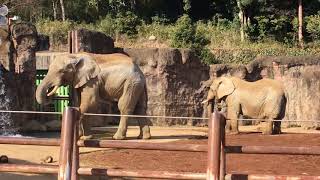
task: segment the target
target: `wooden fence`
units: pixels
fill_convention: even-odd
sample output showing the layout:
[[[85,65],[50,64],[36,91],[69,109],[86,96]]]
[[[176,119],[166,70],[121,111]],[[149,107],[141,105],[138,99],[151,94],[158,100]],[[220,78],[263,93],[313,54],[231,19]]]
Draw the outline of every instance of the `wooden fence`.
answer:
[[[129,142],[113,140],[90,140],[82,141],[78,139],[79,117],[79,112],[77,108],[67,107],[63,114],[62,120],[61,139],[30,138],[12,137],[0,137],[0,144],[44,145],[49,146],[60,146],[59,165],[30,165],[8,164],[0,164],[0,172],[16,172],[35,173],[58,174],[58,180],[78,180],[80,175],[93,175],[115,177],[157,178],[172,179],[194,179],[221,180],[225,178],[226,172],[226,153],[244,153],[267,154],[291,154],[314,155],[320,155],[320,146],[299,147],[273,146],[225,146],[225,120],[223,115],[215,111],[209,120],[208,145],[184,144],[136,142]],[[123,148],[132,149],[158,150],[175,151],[207,152],[208,160],[206,173],[181,172],[161,171],[137,170],[138,171],[118,169],[102,169],[90,167],[79,167],[79,147]],[[232,174],[230,179],[311,179],[320,179],[320,176],[300,176],[252,174]]]

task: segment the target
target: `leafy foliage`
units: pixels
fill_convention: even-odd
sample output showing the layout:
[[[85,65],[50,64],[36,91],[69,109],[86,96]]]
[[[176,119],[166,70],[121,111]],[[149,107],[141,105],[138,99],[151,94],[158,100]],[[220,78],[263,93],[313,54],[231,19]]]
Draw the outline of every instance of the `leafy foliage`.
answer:
[[[30,0],[26,1],[16,0],[4,1],[0,2],[7,5],[10,10],[10,16],[19,15],[23,20],[37,23],[38,31],[50,36],[53,45],[65,44],[67,40],[67,31],[81,27],[103,32],[126,45],[135,43],[135,47],[144,43],[148,45],[164,47],[192,48],[205,63],[246,63],[258,56],[267,55],[294,55],[319,54],[320,34],[320,16],[318,12],[320,8],[320,0],[310,0],[303,4],[304,16],[304,39],[306,40],[305,49],[299,49],[296,45],[298,40],[297,6],[298,0],[289,1],[269,0],[206,0],[199,1],[185,0],[64,0],[64,4],[67,21],[61,22],[61,5],[59,0]],[[248,41],[240,42],[240,20],[239,13],[240,9],[244,15],[246,22],[245,29]],[[153,41],[149,41],[148,38],[153,35],[157,38]],[[55,13],[58,18],[53,18]]]
[[[312,15],[305,18],[306,22],[306,29],[309,34],[310,32],[310,35],[314,41],[320,41],[320,14],[315,14],[317,15]]]
[[[211,42],[204,36],[204,34],[199,31],[197,31],[196,27],[192,22],[189,16],[188,15],[184,15],[178,19],[174,30],[172,33],[171,38],[171,45],[172,47],[181,48],[188,48],[193,49],[196,53],[204,62],[209,64],[215,62],[215,58],[213,56],[207,48],[206,45],[207,45]]]
[[[116,16],[115,23],[116,27],[116,31],[119,33],[128,35],[130,37],[136,34],[137,34],[137,26],[141,24],[141,22],[137,16],[133,13],[129,11],[128,11],[123,14],[124,13],[120,13]]]
[[[44,20],[39,20],[36,25],[38,32],[48,35],[50,38],[51,44],[55,45],[62,44],[66,44],[67,42],[68,31],[72,30],[75,26],[75,24],[71,21],[63,21],[65,22],[59,21],[51,21],[47,19],[42,19]]]

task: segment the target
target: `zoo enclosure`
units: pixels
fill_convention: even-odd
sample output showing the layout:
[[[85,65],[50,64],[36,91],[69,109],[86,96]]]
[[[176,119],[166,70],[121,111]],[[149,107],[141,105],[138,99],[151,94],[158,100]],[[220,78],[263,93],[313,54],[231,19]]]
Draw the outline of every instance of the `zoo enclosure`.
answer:
[[[0,143],[5,144],[39,145],[54,146],[60,146],[60,153],[59,166],[51,165],[32,165],[0,164],[0,171],[5,172],[45,173],[46,174],[58,174],[58,179],[77,180],[79,175],[95,175],[104,176],[127,177],[159,178],[174,179],[224,179],[226,174],[225,167],[226,158],[224,153],[243,153],[266,154],[290,154],[313,155],[320,155],[320,146],[300,147],[287,147],[283,146],[279,147],[271,146],[225,146],[225,120],[222,114],[214,112],[209,120],[208,145],[156,143],[140,142],[130,142],[111,140],[94,140],[78,141],[78,129],[79,111],[75,108],[67,107],[63,113],[61,135],[61,139],[35,138],[0,137]],[[162,171],[152,171],[142,170],[138,171],[115,169],[100,169],[89,167],[79,167],[79,147],[123,148],[132,149],[158,150],[175,151],[187,151],[204,152],[208,151],[208,156],[207,173],[178,172]],[[236,179],[240,177],[248,179],[268,179],[272,178],[281,179],[293,178],[298,179],[319,179],[320,176],[298,176],[276,175],[259,175],[237,174],[232,174],[231,178]],[[45,113],[43,112],[24,112],[27,113]],[[98,115],[88,113],[87,115]],[[118,115],[107,115],[110,116],[120,116]],[[16,113],[18,111],[10,111]],[[60,114],[58,113],[50,113],[53,114]]]

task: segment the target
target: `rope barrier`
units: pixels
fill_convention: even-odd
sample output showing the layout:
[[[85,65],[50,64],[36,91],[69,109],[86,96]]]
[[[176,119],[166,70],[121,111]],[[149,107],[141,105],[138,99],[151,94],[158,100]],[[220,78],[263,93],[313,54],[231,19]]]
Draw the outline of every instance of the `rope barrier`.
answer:
[[[83,113],[83,115],[88,116],[95,116],[114,117],[125,117],[144,118],[156,118],[175,119],[188,119],[203,120],[207,120],[210,118],[194,117],[188,117],[170,116],[157,116],[139,115],[129,115],[111,114],[103,114],[87,113]],[[237,121],[261,121],[286,122],[309,122],[320,123],[320,120],[278,120],[258,119],[237,119]],[[49,112],[31,111],[16,111],[4,110],[0,110],[0,113],[14,113],[33,114],[47,114],[58,115],[62,115],[62,113],[60,112]],[[230,120],[232,119],[228,119],[226,120]]]
[[[281,120],[277,119],[273,120],[265,119],[237,119],[237,121],[266,121],[281,122],[316,122],[320,123],[320,120]],[[226,120],[230,120],[232,119],[228,119]]]
[[[158,118],[175,119],[192,119],[203,120],[207,120],[210,118],[194,117],[181,117],[165,116],[156,116],[140,115],[127,115],[111,114],[100,114],[88,113],[84,113],[85,116],[99,116],[116,117],[128,117],[145,118]]]
[[[62,115],[62,113],[60,112],[49,112],[33,111],[18,111],[4,110],[0,110],[0,113],[10,113],[25,114],[51,114],[58,115]]]

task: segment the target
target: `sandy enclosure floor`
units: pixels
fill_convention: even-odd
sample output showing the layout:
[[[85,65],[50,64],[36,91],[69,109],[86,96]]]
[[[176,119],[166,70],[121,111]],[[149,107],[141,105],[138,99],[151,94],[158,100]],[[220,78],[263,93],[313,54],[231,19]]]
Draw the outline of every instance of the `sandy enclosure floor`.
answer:
[[[114,149],[84,148],[80,148],[81,153],[80,158],[81,166],[89,166],[99,168],[115,168],[120,169],[143,170],[173,171],[186,172],[205,172],[207,159],[207,154],[202,152],[184,152],[141,150]],[[320,175],[320,156],[284,155],[227,154],[227,173],[239,173],[254,174],[252,173],[275,174],[304,175]],[[294,128],[286,129],[284,134],[269,136],[264,136],[259,133],[248,133],[248,131],[257,130],[251,127],[241,127],[242,133],[239,135],[233,135],[227,136],[227,145],[268,145],[279,146],[283,145],[288,146],[320,146],[320,135],[319,131],[305,131],[298,128]],[[59,151],[59,147],[32,146],[18,145],[0,145],[2,154],[8,155],[10,163],[29,164],[40,164],[42,159],[49,155],[53,157],[54,161],[52,164],[57,164]],[[188,144],[206,144],[208,140],[204,137],[206,134],[206,128],[168,128],[152,127],[152,132],[154,139],[147,141],[152,142],[181,143]],[[0,180],[47,180],[56,179],[56,176],[45,175],[0,173]],[[138,134],[137,127],[131,127],[128,132],[129,141],[142,141],[134,139]],[[98,135],[101,139],[109,139],[109,137]],[[110,128],[109,131],[113,132],[115,128]],[[105,130],[103,127],[96,130]],[[94,179],[107,179],[105,178],[93,178]],[[93,179],[91,178],[84,178],[85,179]]]

